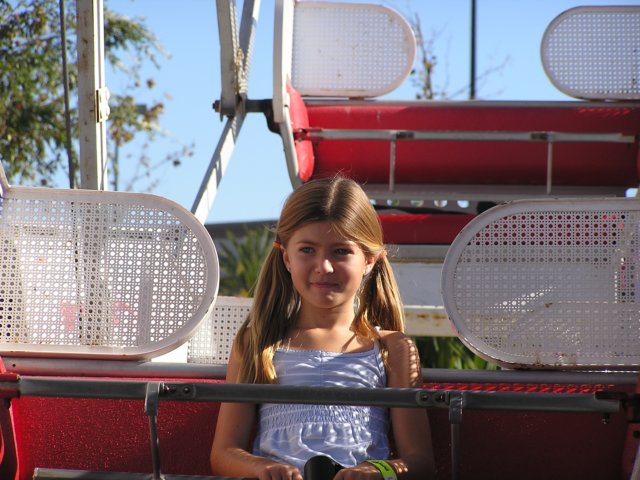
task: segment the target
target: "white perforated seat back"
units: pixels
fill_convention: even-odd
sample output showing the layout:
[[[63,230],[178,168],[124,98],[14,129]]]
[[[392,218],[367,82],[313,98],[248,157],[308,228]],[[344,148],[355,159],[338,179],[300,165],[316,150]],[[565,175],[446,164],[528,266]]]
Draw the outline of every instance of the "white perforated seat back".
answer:
[[[445,308],[460,337],[469,348],[485,358],[507,367],[544,368],[624,368],[640,366],[640,284],[638,280],[639,256],[640,202],[634,199],[580,200],[552,200],[518,201],[491,209],[477,217],[460,232],[447,254],[442,275],[442,290]]]
[[[218,296],[212,315],[204,321],[188,344],[187,359],[188,363],[223,365],[227,364],[230,356],[232,345],[241,325],[248,316],[252,302],[252,298]]]
[[[380,5],[330,2],[295,2],[293,28],[291,74],[291,82],[302,96],[375,97],[391,92],[407,78],[413,66],[416,50],[416,43],[413,31],[405,19],[392,9]]]
[[[562,92],[572,97],[597,100],[640,100],[640,6],[595,6],[573,8],[562,13],[551,22],[544,34],[541,49],[542,62],[546,73],[553,84]]]
[[[0,206],[0,352],[10,354],[115,358],[147,358],[167,352],[187,341],[200,321],[209,315],[218,289],[218,266],[216,253],[209,233],[189,212],[173,202],[153,195],[143,194],[14,187],[5,187]]]

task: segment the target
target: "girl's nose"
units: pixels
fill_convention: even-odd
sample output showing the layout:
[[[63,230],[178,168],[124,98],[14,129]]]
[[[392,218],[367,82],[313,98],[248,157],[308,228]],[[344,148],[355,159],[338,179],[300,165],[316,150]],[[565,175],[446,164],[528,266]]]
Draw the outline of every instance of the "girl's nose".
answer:
[[[333,272],[333,267],[331,261],[327,258],[320,258],[316,268],[319,273],[323,273],[324,274]]]

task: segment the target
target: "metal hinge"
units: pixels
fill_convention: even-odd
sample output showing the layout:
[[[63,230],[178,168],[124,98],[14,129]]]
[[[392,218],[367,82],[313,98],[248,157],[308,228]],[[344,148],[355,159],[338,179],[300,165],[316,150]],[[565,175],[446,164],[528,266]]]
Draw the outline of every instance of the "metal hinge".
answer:
[[[95,94],[96,104],[96,122],[100,123],[107,120],[109,116],[110,112],[109,101],[110,93],[107,87],[102,87],[97,89]]]

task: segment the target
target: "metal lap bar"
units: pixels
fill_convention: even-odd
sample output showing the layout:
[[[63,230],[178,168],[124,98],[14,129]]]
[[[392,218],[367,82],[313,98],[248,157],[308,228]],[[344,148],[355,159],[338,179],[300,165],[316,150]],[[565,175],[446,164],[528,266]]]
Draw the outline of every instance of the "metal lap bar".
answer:
[[[620,402],[614,399],[600,399],[591,394],[515,392],[461,391],[439,389],[435,390],[416,388],[380,388],[310,387],[248,384],[152,382],[158,384],[159,400],[221,402],[259,403],[333,404],[338,405],[367,405],[412,408],[448,408],[451,395],[459,393],[463,398],[465,408],[488,410],[509,410],[589,412],[607,414],[619,412]],[[112,399],[147,399],[147,387],[151,382],[131,380],[69,379],[34,377],[20,377],[18,382],[0,382],[0,391],[13,390],[15,396],[25,396]]]
[[[160,480],[163,478],[160,472],[160,464],[159,441],[157,430],[157,422],[159,398],[161,389],[161,382],[149,382],[146,387],[144,411],[149,418],[150,444],[151,450],[153,473],[153,480]]]
[[[300,140],[313,140],[317,139],[332,140],[385,140],[390,141],[390,156],[389,193],[395,193],[396,141],[401,140],[428,141],[488,141],[511,142],[547,142],[547,170],[546,193],[551,195],[552,185],[553,153],[553,144],[566,142],[583,143],[636,143],[636,136],[617,133],[582,133],[560,132],[509,132],[469,131],[426,131],[414,130],[354,129],[350,130],[336,129],[310,129],[295,133],[295,139]]]
[[[450,395],[449,410],[449,417],[451,436],[451,464],[452,472],[451,476],[452,480],[457,480],[459,477],[460,453],[460,425],[462,421],[462,413],[464,406],[464,392],[459,392],[454,392]]]

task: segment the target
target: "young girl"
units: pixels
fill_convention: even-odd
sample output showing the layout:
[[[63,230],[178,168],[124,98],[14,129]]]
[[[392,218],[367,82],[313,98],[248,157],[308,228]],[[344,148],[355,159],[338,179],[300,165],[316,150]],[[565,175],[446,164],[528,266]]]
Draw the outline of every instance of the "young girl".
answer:
[[[252,308],[235,341],[229,362],[227,382],[320,386],[375,387],[420,387],[422,383],[419,358],[414,343],[403,334],[404,320],[398,289],[384,249],[382,232],[378,218],[366,195],[356,182],[338,177],[310,182],[295,190],[286,202],[276,229],[276,241],[263,266],[256,287]],[[214,474],[225,476],[302,480],[305,462],[319,455],[336,467],[335,480],[393,478],[432,479],[434,468],[430,432],[426,411],[422,409],[319,405],[223,403],[221,407],[210,458]]]

